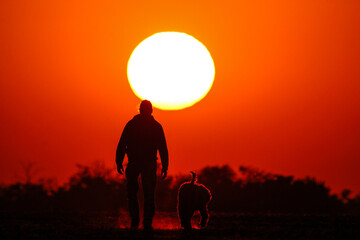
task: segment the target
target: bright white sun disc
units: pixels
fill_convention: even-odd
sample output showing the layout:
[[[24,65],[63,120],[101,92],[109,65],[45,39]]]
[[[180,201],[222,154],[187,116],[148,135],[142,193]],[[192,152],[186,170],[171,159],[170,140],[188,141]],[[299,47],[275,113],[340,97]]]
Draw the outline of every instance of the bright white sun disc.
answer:
[[[174,32],[161,32],[148,37],[139,44],[132,53],[128,63],[127,72],[130,85],[136,95],[141,99],[149,99],[155,107],[166,110],[177,110],[189,107],[204,98],[210,89],[213,83],[215,72],[214,63],[209,52],[204,45],[193,37],[184,33]]]

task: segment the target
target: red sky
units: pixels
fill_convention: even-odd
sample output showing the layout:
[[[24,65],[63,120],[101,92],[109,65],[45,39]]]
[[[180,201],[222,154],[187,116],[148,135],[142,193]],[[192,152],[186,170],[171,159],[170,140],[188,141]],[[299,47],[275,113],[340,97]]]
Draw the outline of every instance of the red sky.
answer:
[[[126,73],[127,62],[133,49],[146,37],[160,31],[176,31],[188,33],[198,39],[208,48],[215,62],[216,74],[213,88],[203,100],[192,107],[181,111],[154,111],[155,118],[163,124],[170,153],[170,175],[210,165],[230,164],[235,170],[240,165],[249,165],[275,173],[293,175],[297,177],[314,176],[336,191],[347,188],[360,193],[360,66],[360,1],[354,0],[239,1],[93,1],[40,1],[0,1],[0,8],[0,64],[0,183],[24,179],[21,163],[36,162],[39,172],[37,177],[56,177],[61,183],[76,171],[75,163],[88,164],[96,160],[102,160],[109,166],[115,168],[114,156],[119,137],[126,122],[136,114],[139,101],[128,84]]]

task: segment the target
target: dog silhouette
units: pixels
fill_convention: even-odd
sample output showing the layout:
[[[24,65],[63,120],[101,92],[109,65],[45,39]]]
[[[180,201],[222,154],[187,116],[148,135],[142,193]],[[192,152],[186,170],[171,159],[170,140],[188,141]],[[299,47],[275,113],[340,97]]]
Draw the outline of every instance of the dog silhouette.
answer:
[[[196,211],[200,211],[201,219],[200,223],[201,227],[206,227],[208,220],[209,216],[207,208],[207,204],[211,199],[211,194],[209,190],[204,185],[196,183],[196,173],[190,171],[193,176],[192,181],[183,183],[179,188],[178,195],[178,215],[180,219],[181,223],[181,227],[185,229],[191,229],[191,219]]]

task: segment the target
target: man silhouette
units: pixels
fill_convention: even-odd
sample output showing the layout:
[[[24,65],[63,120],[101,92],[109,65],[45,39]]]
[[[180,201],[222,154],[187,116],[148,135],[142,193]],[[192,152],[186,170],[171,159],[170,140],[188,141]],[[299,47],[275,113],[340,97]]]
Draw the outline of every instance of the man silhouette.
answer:
[[[144,199],[144,214],[143,225],[145,230],[152,230],[152,220],[155,213],[154,194],[156,182],[157,158],[157,151],[159,150],[161,160],[162,168],[161,174],[163,179],[167,177],[168,163],[168,152],[165,137],[162,126],[152,117],[152,106],[151,102],[147,100],[143,100],[140,105],[140,113],[127,123],[122,134],[117,148],[116,155],[117,170],[120,174],[124,174],[123,161],[126,152],[128,159],[128,164],[125,172],[127,180],[127,189],[128,205],[131,218],[131,228],[138,228],[139,224],[139,208],[137,196],[138,186],[138,177],[140,174],[143,187]]]

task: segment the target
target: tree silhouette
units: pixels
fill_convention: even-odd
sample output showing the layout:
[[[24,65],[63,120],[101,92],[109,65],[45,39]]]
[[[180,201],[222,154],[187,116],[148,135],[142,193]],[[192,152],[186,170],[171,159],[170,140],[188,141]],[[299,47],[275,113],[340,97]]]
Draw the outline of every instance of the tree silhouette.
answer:
[[[330,189],[314,178],[296,179],[292,176],[287,176],[272,174],[252,167],[240,166],[238,174],[227,165],[222,166],[208,166],[197,171],[198,182],[209,188],[212,194],[212,199],[209,204],[210,211],[270,214],[343,214],[360,215],[360,196],[350,197],[351,191],[345,188],[340,197],[330,193]],[[17,183],[7,186],[3,184],[0,188],[0,211],[7,211],[20,213],[27,212],[61,212],[68,213],[72,212],[93,213],[117,213],[121,209],[127,209],[127,202],[125,184],[125,179],[113,174],[114,170],[107,168],[100,162],[96,162],[89,166],[77,165],[78,171],[62,186],[58,187],[54,181],[41,180],[38,184],[32,183],[31,176],[26,183]],[[177,204],[177,194],[179,186],[184,182],[191,179],[190,173],[176,176],[169,176],[164,180],[158,179],[155,198],[157,209],[159,211],[175,212]]]
[[[35,161],[29,161],[25,162],[21,162],[21,166],[24,172],[25,179],[25,183],[29,184],[33,181],[35,176],[39,173],[39,169]]]
[[[77,165],[79,171],[71,177],[69,183],[57,191],[54,196],[56,209],[61,211],[66,210],[80,212],[90,211],[94,212],[99,211],[105,211],[109,212],[116,211],[120,208],[124,208],[126,206],[125,185],[123,180],[116,179],[111,177],[112,170],[105,168],[104,164],[96,162],[90,168],[89,166]]]

